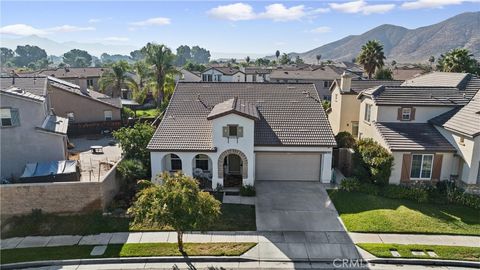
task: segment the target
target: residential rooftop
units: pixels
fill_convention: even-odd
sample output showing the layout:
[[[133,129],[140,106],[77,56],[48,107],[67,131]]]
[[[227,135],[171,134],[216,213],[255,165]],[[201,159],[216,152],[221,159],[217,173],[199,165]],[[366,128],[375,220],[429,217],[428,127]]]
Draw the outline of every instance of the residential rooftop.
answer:
[[[334,80],[339,78],[343,72],[343,70],[340,72],[335,68],[325,65],[314,69],[312,68],[288,70],[290,69],[277,69],[272,71],[269,78],[276,80]]]
[[[37,76],[41,75],[46,76],[50,76],[60,78],[84,78],[97,77],[101,77],[103,73],[109,71],[109,68],[97,67],[87,67],[83,68],[77,67],[79,68],[73,67],[61,67],[63,68],[47,69],[41,70],[33,72],[25,72],[17,73],[18,76],[23,77],[27,76],[28,77],[35,75]]]

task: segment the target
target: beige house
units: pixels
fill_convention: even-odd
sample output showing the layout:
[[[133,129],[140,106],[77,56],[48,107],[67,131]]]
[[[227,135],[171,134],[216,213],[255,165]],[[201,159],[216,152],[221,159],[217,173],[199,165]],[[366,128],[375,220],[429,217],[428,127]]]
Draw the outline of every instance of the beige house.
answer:
[[[331,93],[331,106],[327,111],[328,119],[334,133],[335,134],[345,131],[350,133],[356,137],[358,136],[360,105],[361,101],[356,96],[363,90],[380,85],[397,86],[403,83],[403,81],[371,80],[367,80],[353,79],[349,74],[344,73],[339,81],[335,79],[330,89]]]

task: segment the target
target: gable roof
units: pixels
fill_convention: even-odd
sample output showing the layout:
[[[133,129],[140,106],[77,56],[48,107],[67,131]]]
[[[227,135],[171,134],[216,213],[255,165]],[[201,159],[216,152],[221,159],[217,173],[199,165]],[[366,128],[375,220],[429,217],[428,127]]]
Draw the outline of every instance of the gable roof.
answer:
[[[207,117],[207,120],[211,120],[228,114],[233,113],[255,120],[259,118],[258,112],[256,106],[253,104],[241,99],[239,99],[236,97],[215,105]]]
[[[375,126],[389,147],[390,151],[440,151],[453,152],[457,150],[444,138],[436,128],[429,124],[425,123],[402,123],[394,122],[396,123],[376,122]]]
[[[245,73],[240,70],[236,68],[228,67],[211,67],[202,72],[203,73],[207,72],[209,70],[214,69],[225,75],[233,75],[239,72],[241,73]]]
[[[16,88],[30,93],[34,95],[41,96],[46,96],[47,92],[47,77],[17,77],[7,76],[0,78],[0,88],[3,89]]]
[[[467,73],[438,72],[437,72],[431,72],[405,81],[401,86],[420,86],[443,87],[450,87],[461,88],[461,84],[467,80],[468,80],[469,74]]]
[[[21,98],[25,98],[34,101],[39,102],[41,103],[45,101],[45,99],[43,96],[39,96],[15,87],[9,87],[11,88],[4,89],[0,89],[0,93],[12,96]]]
[[[332,131],[320,102],[317,92],[313,84],[240,83],[179,82],[163,118],[147,148],[153,151],[216,151],[212,141],[212,123],[206,119],[216,105],[236,97],[243,102],[248,104],[248,111],[255,105],[259,119],[254,122],[254,144],[266,146],[335,146],[336,144]]]
[[[270,79],[299,80],[334,80],[339,78],[344,71],[339,71],[329,66],[324,66],[314,69],[298,69],[294,70],[278,69],[272,71],[270,75]]]
[[[245,67],[245,74],[270,74],[272,71],[272,69],[261,67]]]
[[[62,67],[64,68],[47,69],[33,72],[29,72],[19,73],[17,74],[21,77],[27,76],[28,77],[35,75],[39,75],[48,76],[59,78],[80,78],[97,77],[101,77],[103,73],[104,73],[110,70],[109,68],[97,67],[87,67],[83,68],[77,67],[79,68],[71,67]]]
[[[382,85],[385,86],[397,86],[401,85],[404,81],[400,80],[369,80],[353,79],[351,82],[351,87],[349,92],[345,92],[343,91],[340,93],[345,94],[357,94],[364,90]],[[336,79],[333,84],[338,86],[340,85],[341,79]],[[331,89],[330,89],[332,92],[335,86],[332,85]]]

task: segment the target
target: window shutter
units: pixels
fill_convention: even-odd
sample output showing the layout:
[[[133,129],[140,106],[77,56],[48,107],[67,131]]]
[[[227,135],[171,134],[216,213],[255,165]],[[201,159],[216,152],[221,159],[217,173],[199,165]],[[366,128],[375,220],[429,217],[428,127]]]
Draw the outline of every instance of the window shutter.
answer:
[[[398,108],[397,115],[397,120],[401,121],[402,119],[402,108],[400,108],[402,107]]]
[[[415,120],[415,109],[413,106],[411,109],[411,113],[410,120],[413,120],[411,121]]]
[[[229,131],[228,126],[225,126],[222,128],[223,132],[223,137],[229,137]]]
[[[237,137],[243,137],[243,127],[238,127],[237,130]]]
[[[13,109],[9,110],[11,111],[11,116],[12,126],[19,126],[20,124],[19,112],[18,109]]]
[[[442,154],[435,154],[434,157],[433,163],[432,180],[440,180],[443,156]]]
[[[400,181],[402,182],[406,182],[410,181],[411,160],[411,154],[404,154],[403,157],[402,164],[401,177]]]

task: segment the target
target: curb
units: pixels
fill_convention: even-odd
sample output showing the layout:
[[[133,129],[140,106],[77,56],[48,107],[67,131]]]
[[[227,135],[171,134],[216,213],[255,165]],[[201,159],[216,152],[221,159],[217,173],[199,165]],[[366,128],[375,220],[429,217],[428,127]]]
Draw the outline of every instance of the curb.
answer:
[[[187,257],[189,258],[174,256],[176,257],[136,257],[114,258],[83,259],[59,260],[27,262],[15,263],[0,265],[0,269],[4,270],[51,266],[74,265],[108,264],[135,263],[151,263],[166,262],[170,263],[189,262],[215,262],[219,263],[224,262],[253,262],[257,261],[270,262],[307,262],[314,263],[318,262],[325,263],[333,263],[332,259],[320,260],[259,260],[244,258],[236,256],[226,257],[205,256]],[[462,267],[480,269],[480,262],[445,260],[403,259],[378,258],[365,260],[371,264],[382,264],[397,265],[401,264],[408,265],[438,266]]]

